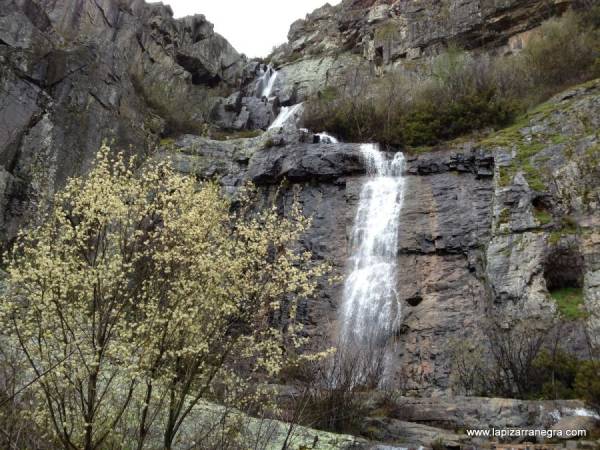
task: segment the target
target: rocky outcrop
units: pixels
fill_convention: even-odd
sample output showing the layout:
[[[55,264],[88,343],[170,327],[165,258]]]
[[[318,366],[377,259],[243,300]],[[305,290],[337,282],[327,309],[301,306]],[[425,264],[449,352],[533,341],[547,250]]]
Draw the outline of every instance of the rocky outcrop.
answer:
[[[533,428],[552,427],[563,419],[579,417],[589,417],[593,420],[592,412],[587,410],[582,402],[574,400],[542,401],[529,401],[509,399],[453,396],[452,397],[428,398],[403,397],[397,400],[399,407],[394,417],[400,420],[436,427],[448,430],[485,429],[490,427],[522,429]]]
[[[549,2],[534,0],[522,1],[512,0],[499,3],[490,0],[457,2],[448,0],[442,1],[421,0],[410,2],[398,0],[345,0],[336,6],[325,5],[307,16],[305,20],[300,20],[292,24],[288,36],[289,43],[283,50],[291,54],[308,55],[318,55],[329,52],[350,51],[361,54],[369,60],[380,58],[382,63],[387,64],[402,59],[415,59],[424,55],[435,54],[442,46],[453,43],[469,49],[485,46],[493,48],[507,45],[510,38],[537,26],[548,17],[566,10],[573,2],[569,0],[556,0]]]
[[[446,448],[494,448],[490,441],[513,442],[519,439],[508,435],[492,438],[468,436],[464,431],[471,430],[502,430],[518,432],[520,430],[551,430],[555,433],[554,441],[573,439],[565,430],[587,430],[587,436],[592,436],[600,421],[599,417],[591,411],[587,410],[582,402],[574,400],[540,401],[528,401],[509,399],[453,396],[428,398],[402,397],[393,399],[394,407],[389,406],[390,399],[381,394],[377,394],[378,398],[371,398],[373,409],[363,423],[364,434],[387,443],[402,444],[406,447],[431,446],[436,442]],[[383,416],[376,405],[387,402],[388,406]],[[537,439],[521,437],[522,441],[544,441],[543,437]],[[596,443],[590,442],[592,448]]]
[[[497,155],[496,160],[493,236],[487,247],[487,276],[496,302],[510,309],[540,311],[552,306],[546,302],[548,289],[567,287],[583,287],[586,304],[592,312],[598,308],[598,293],[596,281],[598,277],[598,227],[599,187],[596,180],[599,174],[600,142],[598,134],[599,82],[595,81],[558,96],[532,113],[525,121],[493,137],[483,145],[493,148]]]
[[[574,0],[512,0],[500,2],[489,0],[444,1],[422,0],[413,1],[397,0],[345,0],[336,6],[326,5],[292,24],[288,36],[288,42],[277,49],[271,56],[272,62],[281,68],[284,92],[295,88],[303,99],[330,86],[341,90],[352,84],[356,77],[372,77],[386,70],[416,72],[420,61],[437,54],[451,44],[465,49],[508,52],[520,49],[529,32],[550,16],[564,12]]]
[[[159,135],[180,130],[198,130],[208,119],[217,92],[239,85],[246,62],[213,28],[202,15],[174,21],[170,8],[161,4],[147,4],[141,0],[75,0],[66,2],[46,0],[1,0],[0,5],[0,148],[3,214],[0,226],[0,240],[5,241],[14,235],[23,217],[40,196],[50,194],[70,176],[84,171],[103,140],[111,142],[114,148],[145,154],[156,144]]]
[[[588,311],[600,311],[597,298],[598,258],[598,224],[599,191],[597,182],[600,153],[598,126],[600,83],[595,81],[556,97],[511,128],[482,141],[458,145],[416,158],[409,167],[408,193],[402,215],[399,253],[400,267],[411,267],[408,271],[400,270],[399,293],[405,301],[403,330],[398,351],[400,372],[398,379],[408,390],[425,386],[450,387],[451,362],[448,357],[459,343],[477,343],[491,317],[507,326],[524,317],[534,320],[554,316],[558,307],[548,292],[562,288],[580,288]],[[582,327],[566,325],[560,343],[569,350],[584,356],[588,354]],[[593,315],[587,322],[591,335],[596,335],[598,327]],[[457,159],[455,155],[473,152],[470,165],[464,163],[466,156]],[[494,177],[489,177],[492,157]]]

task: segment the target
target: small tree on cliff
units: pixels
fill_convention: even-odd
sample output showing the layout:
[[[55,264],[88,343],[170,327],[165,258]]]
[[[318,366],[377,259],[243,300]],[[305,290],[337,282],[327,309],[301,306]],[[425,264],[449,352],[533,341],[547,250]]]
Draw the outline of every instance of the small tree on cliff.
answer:
[[[282,367],[285,346],[300,343],[297,333],[299,326],[295,323],[296,299],[312,295],[325,266],[309,264],[311,254],[294,251],[295,243],[310,223],[295,205],[288,218],[280,218],[274,209],[248,214],[249,196],[244,196],[236,214],[214,183],[197,184],[193,179],[175,174],[166,163],[156,164],[136,173],[132,162],[126,162],[122,156],[110,157],[110,149],[103,147],[89,176],[73,179],[54,199],[54,209],[39,225],[21,234],[8,260],[9,285],[1,303],[2,327],[26,356],[38,401],[30,416],[38,425],[52,434],[65,449],[133,448],[156,447],[156,435],[162,435],[164,448],[171,449],[185,421],[203,399],[217,399],[226,404],[241,406],[237,392],[243,391],[251,374],[274,374]],[[272,320],[276,314],[285,325],[285,331]]]

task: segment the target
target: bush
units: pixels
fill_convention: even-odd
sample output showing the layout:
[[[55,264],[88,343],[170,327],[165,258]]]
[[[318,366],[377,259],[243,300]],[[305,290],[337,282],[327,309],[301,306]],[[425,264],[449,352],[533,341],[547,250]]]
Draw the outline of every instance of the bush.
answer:
[[[300,422],[308,426],[330,431],[354,433],[361,429],[362,421],[369,410],[367,403],[361,394],[379,387],[383,376],[385,357],[385,349],[373,345],[368,347],[356,346],[348,347],[343,345],[327,359],[309,364],[302,367],[302,374],[296,372],[296,380],[300,381],[303,386],[303,394],[296,402],[295,408],[303,411],[300,418]]]
[[[277,375],[287,356],[285,349],[303,344],[295,318],[297,300],[313,295],[319,279],[327,270],[324,264],[310,264],[311,254],[296,252],[296,244],[310,222],[295,201],[288,217],[282,219],[272,207],[254,214],[252,191],[242,189],[236,210],[217,185],[176,174],[167,162],[150,164],[139,170],[121,154],[114,156],[103,146],[88,176],[71,179],[63,191],[55,195],[52,208],[31,228],[21,233],[6,259],[7,287],[0,297],[0,345],[16,349],[19,372],[26,366],[27,379],[15,379],[14,369],[5,376],[0,365],[0,377],[13,380],[0,393],[0,402],[7,395],[17,413],[26,402],[27,418],[61,447],[91,450],[105,448],[173,448],[189,422],[201,425],[190,417],[205,417],[206,403],[218,401],[230,408],[264,407],[266,395],[248,381]],[[14,360],[3,353],[0,362]]]
[[[373,84],[363,80],[348,83],[357,94],[344,94],[334,97],[323,95],[309,102],[304,118],[305,126],[315,129],[325,129],[349,141],[373,141],[392,146],[409,146],[430,145],[459,136],[470,131],[488,127],[502,127],[511,122],[518,111],[517,102],[499,95],[489,61],[470,57],[464,53],[453,50],[433,61],[430,81],[415,82],[397,74],[391,74]]]
[[[596,360],[583,360],[571,355],[550,341],[552,326],[548,323],[538,328],[523,319],[510,328],[503,328],[492,322],[487,328],[487,355],[484,346],[476,342],[459,341],[452,343],[452,379],[455,390],[467,395],[503,396],[509,398],[534,399],[569,399],[578,398],[584,400],[592,407],[600,411],[600,383],[597,376],[600,371],[600,362]],[[557,334],[554,339],[559,339],[561,334]],[[559,332],[560,326],[554,331]]]
[[[577,396],[583,399],[600,414],[600,377],[597,375],[600,374],[600,361],[595,360],[593,361],[587,361],[581,364],[576,377],[574,386]]]
[[[518,57],[518,63],[524,67],[530,79],[528,84],[535,87],[544,93],[551,93],[569,84],[579,82],[598,74],[593,65],[599,54],[598,47],[599,41],[598,32],[594,26],[585,20],[586,15],[569,11],[560,18],[554,18],[547,21],[541,26],[539,32],[535,33],[523,51]]]
[[[486,127],[503,127],[512,121],[516,113],[516,109],[511,106],[509,102],[498,99],[495,90],[489,90],[470,93],[440,105],[432,100],[426,101],[415,106],[415,110],[406,116],[403,125],[403,143],[410,146],[433,145],[441,141],[448,140],[475,130],[482,129]],[[431,95],[433,99],[436,95],[435,90]]]
[[[469,341],[462,339],[458,339],[451,342],[450,347],[450,357],[452,362],[451,373],[451,379],[454,389],[463,394],[476,396],[485,394],[490,392],[489,382],[489,378],[486,374],[488,370],[488,365],[485,359],[485,351],[482,345],[478,343]]]
[[[574,385],[580,362],[579,359],[561,350],[550,352],[544,349],[537,357],[534,362],[534,366],[537,371],[537,381],[529,395],[533,397],[538,397],[546,399],[569,399],[575,397]]]

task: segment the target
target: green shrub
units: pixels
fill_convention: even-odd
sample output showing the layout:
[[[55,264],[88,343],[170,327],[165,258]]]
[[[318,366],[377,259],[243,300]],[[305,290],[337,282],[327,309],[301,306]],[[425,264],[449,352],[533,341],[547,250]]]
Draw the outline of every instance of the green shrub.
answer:
[[[494,90],[468,92],[452,101],[440,103],[433,100],[441,94],[441,87],[428,94],[432,98],[414,106],[414,110],[408,113],[404,119],[403,126],[403,140],[402,144],[412,146],[433,145],[442,141],[451,139],[474,130],[490,127],[499,127],[507,125],[514,118],[516,111],[508,102],[498,99]]]
[[[457,393],[468,395],[517,398],[526,399],[572,399],[576,398],[584,400],[592,407],[600,411],[600,382],[598,378],[600,371],[600,361],[579,359],[553,344],[547,338],[547,333],[523,322],[509,330],[501,330],[492,324],[488,330],[488,355],[483,345],[477,342],[457,341],[451,344],[452,369],[451,374],[453,386]]]
[[[534,208],[534,211],[533,211],[535,219],[542,225],[546,225],[552,222],[553,219],[551,214],[546,210],[542,208]]]
[[[442,438],[438,438],[430,443],[432,450],[445,450],[446,448],[446,446]]]
[[[404,105],[387,101],[391,94],[379,94],[375,96],[345,97],[332,99],[324,95],[319,99],[311,101],[306,109],[304,120],[306,126],[315,129],[325,129],[340,136],[347,141],[376,141],[385,145],[400,146],[410,146],[433,145],[445,140],[451,139],[471,131],[487,127],[500,127],[509,124],[518,112],[514,102],[501,99],[492,87],[484,91],[471,90],[463,95],[456,95],[454,100],[439,101],[449,94],[444,86],[432,85],[419,92],[418,98],[412,104]]]
[[[534,361],[534,365],[538,372],[539,379],[533,395],[545,399],[570,399],[575,397],[574,384],[580,362],[577,358],[563,351],[559,350],[553,353],[543,350]]]
[[[569,320],[576,320],[586,317],[586,313],[582,308],[584,304],[583,292],[582,288],[567,287],[553,291],[550,294],[555,301],[559,312],[563,317]]]
[[[560,18],[554,18],[547,21],[542,25],[538,33],[535,33],[519,57],[519,63],[526,67],[526,71],[531,79],[531,85],[552,91],[559,87],[591,77],[597,74],[593,69],[594,62],[598,56],[598,32],[584,20],[584,15],[569,11]]]
[[[578,397],[584,400],[593,408],[598,412],[600,412],[600,378],[598,375],[600,372],[600,361],[584,361],[580,366],[575,381],[575,390]]]

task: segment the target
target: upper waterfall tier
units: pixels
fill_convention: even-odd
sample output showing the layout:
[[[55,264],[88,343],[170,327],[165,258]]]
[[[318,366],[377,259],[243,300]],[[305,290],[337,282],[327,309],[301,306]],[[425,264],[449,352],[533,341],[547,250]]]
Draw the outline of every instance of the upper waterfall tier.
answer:
[[[265,69],[261,69],[262,73],[256,83],[255,95],[260,98],[264,97],[270,98],[273,92],[274,87],[278,77],[278,72],[274,69],[269,66]]]

